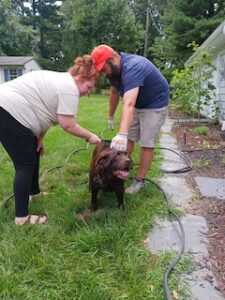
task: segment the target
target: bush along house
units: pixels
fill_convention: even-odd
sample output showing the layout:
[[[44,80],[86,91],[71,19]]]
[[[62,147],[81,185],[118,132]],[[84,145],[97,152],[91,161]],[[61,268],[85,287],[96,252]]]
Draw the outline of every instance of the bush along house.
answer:
[[[33,57],[27,56],[0,56],[0,84],[13,79],[17,78],[17,77],[29,72],[36,70],[40,70],[42,68],[41,67]]]
[[[212,76],[212,83],[215,87],[215,91],[213,96],[213,100],[216,105],[217,109],[217,113],[218,119],[223,125],[225,131],[225,19],[200,46],[199,49],[203,50],[210,51],[212,65],[215,67]],[[205,105],[200,113],[207,118],[214,118],[214,113],[210,105]],[[196,52],[187,60],[186,64],[191,64],[196,56]]]

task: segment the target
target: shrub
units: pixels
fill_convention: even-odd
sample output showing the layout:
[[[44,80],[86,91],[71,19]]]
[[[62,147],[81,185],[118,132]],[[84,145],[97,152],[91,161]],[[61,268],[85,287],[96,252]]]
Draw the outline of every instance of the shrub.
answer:
[[[194,129],[194,133],[198,135],[205,135],[206,136],[208,134],[209,130],[210,129],[206,126],[199,126],[195,128]]]
[[[173,77],[171,81],[171,90],[172,98],[180,105],[183,112],[185,113],[189,112],[192,116],[198,115],[198,118],[200,118],[200,114],[202,109],[206,106],[210,106],[215,119],[217,116],[217,107],[215,101],[215,87],[212,83],[212,78],[213,72],[215,68],[211,62],[211,56],[210,52],[206,52],[206,50],[199,48],[195,42],[193,42],[187,46],[192,47],[195,55],[191,63],[186,64],[184,69],[178,70],[173,71]]]

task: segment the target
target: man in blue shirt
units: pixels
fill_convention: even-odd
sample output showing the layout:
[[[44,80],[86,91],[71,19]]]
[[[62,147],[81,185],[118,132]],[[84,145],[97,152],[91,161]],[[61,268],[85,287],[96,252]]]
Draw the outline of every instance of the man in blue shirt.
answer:
[[[116,110],[120,96],[123,96],[123,104],[119,132],[112,140],[111,144],[111,148],[127,152],[131,154],[134,148],[134,143],[139,141],[141,147],[139,168],[135,179],[131,186],[126,189],[127,193],[133,194],[139,191],[144,185],[144,180],[153,160],[154,149],[160,129],[166,117],[167,109],[169,98],[169,86],[167,81],[153,63],[144,57],[126,53],[118,53],[112,48],[106,45],[99,45],[93,49],[91,55],[96,67],[97,71],[110,80],[111,89],[109,98],[110,102],[109,109],[109,126],[113,131],[114,125],[114,114]]]

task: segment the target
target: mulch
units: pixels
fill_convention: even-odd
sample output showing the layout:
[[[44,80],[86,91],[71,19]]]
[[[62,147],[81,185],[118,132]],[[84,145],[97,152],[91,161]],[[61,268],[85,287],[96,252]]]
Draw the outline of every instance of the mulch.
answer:
[[[208,236],[209,244],[208,248],[209,256],[208,258],[212,267],[212,271],[216,278],[218,287],[221,293],[225,296],[225,261],[224,257],[225,233],[225,200],[219,200],[202,197],[198,190],[194,177],[201,176],[214,178],[225,179],[225,143],[224,138],[221,134],[221,125],[213,124],[208,120],[201,119],[200,122],[195,122],[191,121],[187,122],[182,122],[183,118],[184,118],[180,112],[176,110],[170,109],[169,116],[175,120],[172,131],[177,140],[179,150],[185,150],[193,164],[193,169],[186,174],[186,179],[192,189],[194,190],[195,194],[194,200],[190,203],[190,213],[201,215],[206,219],[209,229]],[[203,125],[207,127],[208,131],[207,135],[202,135],[196,134],[194,130],[195,128]]]

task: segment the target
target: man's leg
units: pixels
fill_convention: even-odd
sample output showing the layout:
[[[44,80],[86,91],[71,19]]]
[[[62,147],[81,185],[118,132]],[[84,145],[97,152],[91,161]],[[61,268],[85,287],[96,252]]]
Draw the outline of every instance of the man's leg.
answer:
[[[154,155],[154,148],[149,148],[143,147],[141,148],[140,159],[140,163],[138,171],[136,178],[141,180],[145,178],[148,171],[152,163]]]
[[[153,160],[154,149],[160,129],[166,117],[167,107],[164,107],[159,109],[144,109],[136,110],[136,117],[139,121],[135,123],[140,127],[140,140],[141,148],[140,159],[140,163],[137,175],[135,180],[132,185],[128,188],[126,190],[127,193],[132,194],[137,193],[144,185],[144,178],[145,178]],[[130,148],[128,146],[128,150],[133,148],[131,146],[130,144]]]
[[[139,179],[144,179],[152,163],[154,155],[154,148],[150,148],[142,147],[141,150],[140,154],[139,167],[138,172],[136,177]],[[134,142],[129,140],[128,141],[127,151],[128,155],[131,155],[133,151],[134,147]]]
[[[134,142],[130,140],[128,140],[127,149],[128,156],[129,155],[131,155],[134,149]]]
[[[144,185],[146,175],[150,167],[153,160],[154,148],[149,148],[143,147],[141,148],[140,157],[140,162],[138,170],[138,172],[134,181],[131,186],[126,189],[126,193],[130,194],[134,194],[138,192]]]

